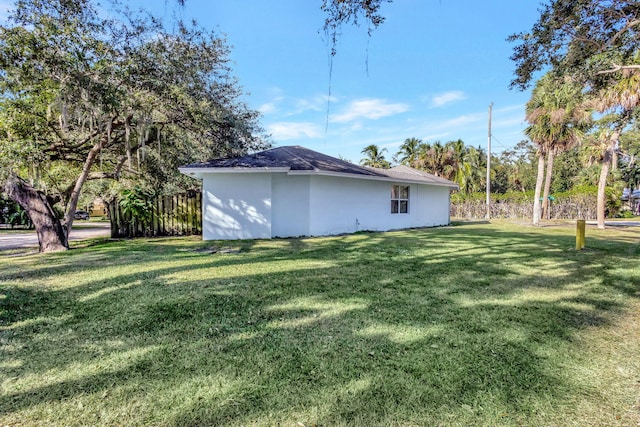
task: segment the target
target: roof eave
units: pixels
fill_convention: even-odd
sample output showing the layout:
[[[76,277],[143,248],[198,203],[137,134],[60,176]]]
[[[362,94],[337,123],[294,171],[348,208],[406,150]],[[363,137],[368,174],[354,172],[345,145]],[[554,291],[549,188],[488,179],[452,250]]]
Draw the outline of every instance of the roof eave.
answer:
[[[375,175],[371,175],[326,171],[317,169],[309,170],[293,170],[289,167],[225,167],[221,168],[211,167],[179,167],[179,172],[197,179],[202,179],[204,174],[252,173],[286,173],[293,176],[300,176],[311,175],[370,180],[388,182],[404,183],[428,185],[442,187],[447,187],[451,189],[459,189],[458,185],[454,183],[438,182],[432,182],[416,179]]]
[[[220,168],[210,167],[179,167],[178,170],[184,174],[201,180],[204,174],[214,174],[237,173],[248,173],[281,172],[288,172],[291,167],[224,167]]]
[[[388,182],[407,183],[428,185],[446,187],[453,189],[459,189],[458,185],[454,183],[449,183],[431,182],[422,180],[385,176],[363,175],[356,174],[326,171],[316,169],[314,170],[292,170],[288,171],[288,175],[311,175],[326,176],[359,179],[372,180]]]

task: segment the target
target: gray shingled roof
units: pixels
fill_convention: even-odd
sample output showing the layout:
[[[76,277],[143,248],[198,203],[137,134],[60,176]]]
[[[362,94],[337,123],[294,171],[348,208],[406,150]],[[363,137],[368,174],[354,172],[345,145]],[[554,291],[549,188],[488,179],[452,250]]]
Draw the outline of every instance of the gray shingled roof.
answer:
[[[363,178],[367,177],[385,179],[392,179],[400,181],[421,182],[457,188],[457,183],[405,166],[399,166],[389,169],[384,169],[364,167],[299,146],[283,146],[256,153],[234,158],[228,158],[214,159],[207,162],[190,164],[179,168],[187,174],[189,169],[240,169],[257,169],[286,168],[292,171],[355,175]]]
[[[183,167],[185,168],[289,168],[296,171],[325,171],[376,176],[375,171],[371,171],[349,162],[342,160],[298,146],[285,146],[271,149],[256,153],[234,158],[227,158],[215,159],[202,163],[195,163]]]

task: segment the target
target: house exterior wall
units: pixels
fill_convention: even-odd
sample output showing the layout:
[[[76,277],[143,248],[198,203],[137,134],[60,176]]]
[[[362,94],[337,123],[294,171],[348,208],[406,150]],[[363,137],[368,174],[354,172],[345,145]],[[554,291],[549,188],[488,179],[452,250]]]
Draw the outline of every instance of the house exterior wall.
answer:
[[[274,173],[272,177],[272,225],[271,232],[272,237],[288,237],[307,236],[311,234],[309,229],[310,217],[310,205],[309,201],[310,189],[310,176],[292,176],[285,173]]]
[[[445,225],[449,223],[449,188],[419,184],[408,184],[371,180],[313,175],[290,175],[280,172],[266,173],[225,173],[205,174],[203,178],[203,240],[225,240],[341,234],[364,230],[381,231],[416,227]],[[409,185],[409,212],[405,214],[391,214],[391,186],[395,185]]]
[[[271,238],[272,204],[271,184],[272,178],[271,173],[230,173],[228,174],[207,174],[203,176],[203,240],[229,240],[263,238]]]
[[[321,176],[312,176],[310,190],[310,235],[327,235],[343,233],[350,233],[360,230],[381,231],[415,227],[445,225],[449,223],[449,188],[415,184],[406,184],[389,182]],[[395,185],[409,185],[409,212],[405,214],[391,214],[391,186]]]
[[[450,224],[450,189],[446,187],[432,186],[420,184],[418,185],[412,185],[410,191],[417,193],[417,197],[410,200],[410,211],[416,209],[416,217],[411,219],[417,222],[411,227],[440,226]]]
[[[388,183],[375,181],[322,176],[312,176],[310,192],[310,235],[327,235],[345,233],[352,233],[359,230],[381,230],[380,225],[381,220],[375,216],[382,214],[386,216],[389,203],[387,191]]]

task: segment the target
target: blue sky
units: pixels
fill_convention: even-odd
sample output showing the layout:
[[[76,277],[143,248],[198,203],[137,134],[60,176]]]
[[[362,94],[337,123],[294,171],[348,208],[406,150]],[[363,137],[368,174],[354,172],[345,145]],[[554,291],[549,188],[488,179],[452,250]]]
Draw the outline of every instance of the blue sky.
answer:
[[[171,0],[134,1],[167,18],[174,15],[187,19],[195,18],[201,25],[225,35],[232,48],[231,56],[235,73],[247,94],[244,100],[252,108],[262,111],[261,125],[271,134],[274,146],[299,145],[359,163],[363,147],[373,143],[388,150],[386,157],[390,159],[404,139],[414,137],[430,142],[461,139],[468,145],[486,147],[488,107],[493,101],[493,151],[498,152],[513,146],[524,138],[524,106],[531,93],[508,89],[515,65],[509,60],[513,45],[505,40],[511,33],[528,30],[538,17],[539,2],[528,0],[487,0],[478,2],[465,0],[397,0],[382,7],[387,21],[368,38],[366,27],[345,27],[338,44],[330,81],[329,46],[321,29],[325,17],[320,10],[321,0],[187,0],[184,9]]]

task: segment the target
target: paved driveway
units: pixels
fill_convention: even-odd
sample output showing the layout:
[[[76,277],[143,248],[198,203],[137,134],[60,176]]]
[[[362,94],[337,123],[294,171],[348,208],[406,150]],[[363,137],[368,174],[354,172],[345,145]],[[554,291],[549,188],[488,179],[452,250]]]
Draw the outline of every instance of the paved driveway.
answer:
[[[619,221],[605,221],[605,227],[616,227],[614,226],[623,227],[640,227],[640,221],[635,220],[623,221],[625,220],[621,220]],[[597,225],[597,221],[586,221],[587,226],[588,225]]]
[[[106,222],[82,222],[78,221],[77,227],[72,228],[70,235],[69,240],[81,240],[98,237],[110,237],[110,223]],[[18,233],[10,232],[4,233],[0,230],[0,251],[4,250],[31,247],[38,247],[38,240],[35,231],[31,231],[22,233]]]

